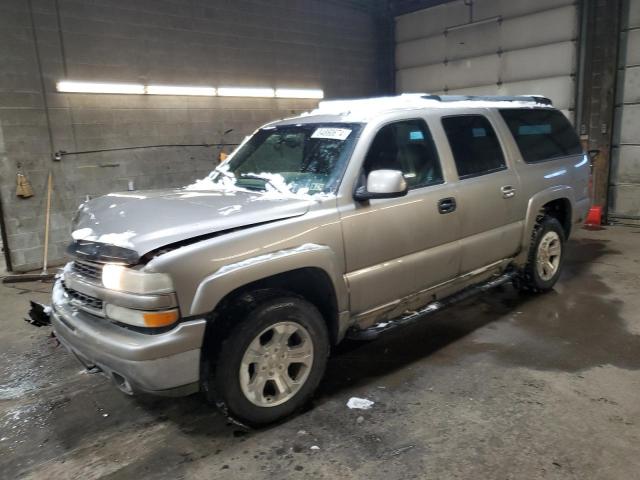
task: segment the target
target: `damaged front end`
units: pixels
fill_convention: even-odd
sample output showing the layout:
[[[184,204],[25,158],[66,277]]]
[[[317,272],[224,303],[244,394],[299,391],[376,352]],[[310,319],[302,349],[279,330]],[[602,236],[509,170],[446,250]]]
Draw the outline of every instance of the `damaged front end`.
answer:
[[[206,321],[202,319],[180,321],[175,295],[160,278],[123,265],[109,264],[96,264],[75,260],[66,266],[53,288],[50,318],[57,340],[89,370],[104,372],[122,392],[129,394],[143,392],[172,396],[193,393],[199,389],[199,358]],[[125,290],[134,290],[146,287],[156,293],[132,293]],[[102,281],[105,269],[107,282],[112,288],[107,288]]]
[[[140,259],[140,255],[135,251],[131,249],[109,244],[91,241],[76,240],[67,247],[67,254],[74,258],[91,262],[108,263],[112,263],[126,265],[136,265]]]

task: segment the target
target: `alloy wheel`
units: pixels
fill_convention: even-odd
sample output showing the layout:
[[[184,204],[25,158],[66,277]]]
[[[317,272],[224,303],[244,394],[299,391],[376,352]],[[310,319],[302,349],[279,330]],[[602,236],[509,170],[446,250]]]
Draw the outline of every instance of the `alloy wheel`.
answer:
[[[536,266],[538,275],[543,281],[547,281],[554,277],[559,268],[562,250],[562,244],[558,233],[552,231],[548,231],[543,236],[538,246],[536,258]]]
[[[263,330],[249,345],[242,358],[239,375],[242,392],[250,402],[261,407],[270,407],[282,404],[289,400],[297,393],[307,380],[313,364],[314,354],[313,344],[309,332],[301,325],[294,322],[286,321],[274,324]]]

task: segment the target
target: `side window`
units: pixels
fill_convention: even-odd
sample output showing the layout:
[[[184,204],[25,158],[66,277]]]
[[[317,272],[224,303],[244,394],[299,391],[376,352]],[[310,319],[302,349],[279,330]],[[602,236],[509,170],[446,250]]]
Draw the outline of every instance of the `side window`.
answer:
[[[506,168],[504,155],[494,129],[486,118],[481,115],[462,115],[460,116],[451,116],[442,118],[442,123],[453,154],[459,177],[462,179],[492,173]]]
[[[376,135],[368,151],[364,164],[364,172],[366,176],[373,170],[388,169],[403,171],[409,189],[442,183],[443,177],[437,152],[434,142],[426,124],[423,120],[406,120],[383,126]]]
[[[515,140],[525,162],[534,163],[563,156],[581,154],[582,150],[578,137],[569,121],[561,112],[551,109],[502,109],[500,112]]]

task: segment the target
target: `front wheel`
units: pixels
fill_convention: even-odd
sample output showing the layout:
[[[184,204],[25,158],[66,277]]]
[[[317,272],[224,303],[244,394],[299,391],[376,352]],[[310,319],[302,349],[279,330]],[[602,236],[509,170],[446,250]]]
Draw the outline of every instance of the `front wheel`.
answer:
[[[263,302],[247,313],[222,344],[214,374],[214,393],[217,403],[223,404],[232,416],[251,425],[267,424],[289,415],[304,405],[316,389],[323,375],[329,351],[329,342],[326,324],[315,306],[298,297],[282,297]]]
[[[558,220],[552,217],[545,216],[536,224],[532,237],[532,242],[530,248],[528,262],[523,271],[519,283],[523,289],[539,292],[551,290],[560,276],[563,262],[565,238],[564,231]]]

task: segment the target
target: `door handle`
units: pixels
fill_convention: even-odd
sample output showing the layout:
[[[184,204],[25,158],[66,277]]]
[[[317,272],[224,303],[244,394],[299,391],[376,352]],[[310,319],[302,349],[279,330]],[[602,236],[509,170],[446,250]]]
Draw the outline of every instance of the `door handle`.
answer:
[[[440,214],[445,214],[450,213],[456,210],[456,206],[457,206],[455,198],[451,197],[447,197],[438,201],[438,210]]]
[[[510,198],[515,196],[516,192],[515,188],[511,186],[504,186],[500,188],[503,198]]]

